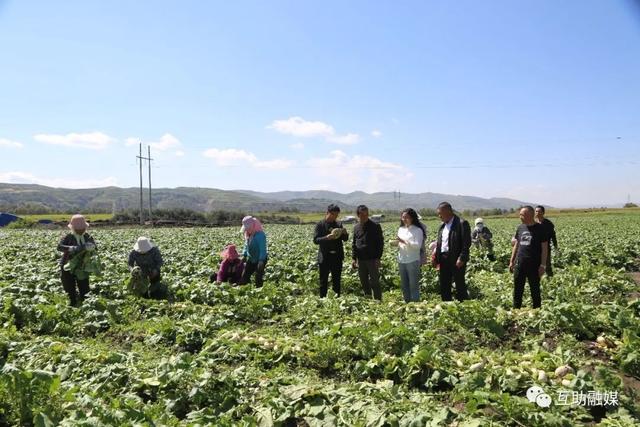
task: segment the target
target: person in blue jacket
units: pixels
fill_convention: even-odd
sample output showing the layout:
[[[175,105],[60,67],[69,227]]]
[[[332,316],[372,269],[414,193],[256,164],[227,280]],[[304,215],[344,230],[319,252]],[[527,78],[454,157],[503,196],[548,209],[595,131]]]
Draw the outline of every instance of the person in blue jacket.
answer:
[[[244,233],[245,241],[243,252],[243,261],[246,262],[240,284],[248,284],[254,272],[256,273],[255,283],[257,287],[262,287],[265,267],[268,258],[267,249],[267,240],[261,223],[257,218],[250,216],[243,217],[241,232]]]

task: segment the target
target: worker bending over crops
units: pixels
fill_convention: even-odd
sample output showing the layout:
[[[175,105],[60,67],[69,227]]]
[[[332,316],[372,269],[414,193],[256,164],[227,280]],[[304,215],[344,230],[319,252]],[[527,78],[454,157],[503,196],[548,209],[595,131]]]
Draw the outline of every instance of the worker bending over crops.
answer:
[[[471,235],[472,243],[476,248],[482,249],[486,251],[488,257],[492,262],[495,258],[493,250],[492,233],[488,227],[484,224],[484,220],[481,218],[477,218],[475,221],[475,227],[472,231]]]
[[[136,295],[156,299],[166,299],[168,295],[167,287],[161,281],[161,268],[163,264],[163,260],[159,248],[148,238],[143,236],[138,238],[129,255],[128,264],[131,270],[130,288]]]
[[[254,272],[256,273],[256,286],[261,287],[263,283],[264,272],[268,256],[267,251],[267,240],[261,223],[257,218],[250,216],[245,216],[242,221],[241,231],[244,235],[245,241],[243,252],[243,261],[246,262],[240,284],[248,284]]]
[[[85,269],[85,262],[86,255],[95,250],[95,240],[85,231],[89,226],[83,215],[78,214],[72,216],[68,226],[71,232],[66,234],[59,242],[57,249],[62,252],[62,258],[60,259],[61,277],[62,284],[64,289],[68,295],[71,306],[77,306],[82,303],[86,295],[90,291],[89,284],[89,280],[90,268]]]
[[[229,243],[220,254],[222,260],[218,272],[211,275],[210,282],[215,282],[219,283],[228,282],[232,284],[236,284],[239,283],[242,277],[245,265],[243,261],[240,258],[235,245]]]

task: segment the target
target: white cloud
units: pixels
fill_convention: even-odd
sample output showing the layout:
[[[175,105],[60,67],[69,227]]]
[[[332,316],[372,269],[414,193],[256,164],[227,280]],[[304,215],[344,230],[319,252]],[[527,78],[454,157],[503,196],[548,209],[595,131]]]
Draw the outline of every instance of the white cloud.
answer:
[[[299,137],[317,137],[315,136],[329,137],[334,135],[335,131],[333,127],[323,122],[317,121],[307,121],[301,117],[295,116],[285,120],[274,120],[271,125],[267,126],[268,129],[272,129],[278,132]]]
[[[304,138],[319,137],[324,138],[326,141],[338,144],[356,144],[360,139],[359,135],[352,133],[348,133],[344,135],[337,134],[332,125],[319,121],[308,121],[299,116],[295,116],[284,120],[275,120],[266,128],[274,130],[280,133]]]
[[[125,139],[125,146],[133,146],[137,145],[141,142],[145,145],[149,146],[154,151],[156,155],[160,152],[168,152],[172,150],[174,155],[180,158],[186,154],[182,149],[183,145],[179,139],[169,133],[165,133],[158,141],[148,141],[135,137],[129,137]],[[143,151],[146,150],[143,146]]]
[[[153,149],[161,151],[167,151],[171,149],[176,149],[182,146],[181,142],[174,136],[168,133],[166,133],[161,137],[159,141],[155,142],[149,142],[148,145]]]
[[[0,173],[0,182],[20,184],[37,184],[51,187],[66,188],[94,188],[118,185],[116,177],[109,177],[101,179],[95,179],[83,180],[60,178],[53,178],[39,177],[33,174],[26,172],[14,171],[12,172]]]
[[[350,145],[357,144],[358,143],[360,139],[359,135],[352,133],[348,133],[348,134],[340,136],[335,136],[327,138],[327,141],[332,142],[338,144],[346,145]]]
[[[301,143],[290,144],[290,148],[294,150],[300,150],[304,149],[304,145],[305,144]]]
[[[207,158],[213,159],[218,166],[240,166],[244,164],[257,168],[272,169],[285,169],[291,166],[292,162],[285,159],[275,159],[266,161],[258,159],[253,153],[241,150],[231,148],[227,149],[220,149],[215,148],[211,149],[207,149],[203,154]]]
[[[65,135],[49,134],[38,134],[34,135],[34,140],[44,143],[54,145],[60,145],[70,147],[74,147],[98,150],[102,150],[108,147],[111,143],[115,142],[115,139],[101,132],[90,132],[88,133],[70,133]]]
[[[22,143],[3,138],[0,138],[0,147],[14,148],[18,149],[23,148],[24,145]]]
[[[413,174],[408,169],[399,164],[388,162],[369,156],[358,155],[350,156],[338,149],[330,153],[330,157],[310,159],[307,163],[315,172],[318,176],[330,178],[336,182],[341,192],[361,190],[372,192],[387,191],[405,187],[412,182]]]
[[[375,129],[371,132],[371,136],[373,136],[375,138],[380,138],[382,136],[382,132],[376,129]]]

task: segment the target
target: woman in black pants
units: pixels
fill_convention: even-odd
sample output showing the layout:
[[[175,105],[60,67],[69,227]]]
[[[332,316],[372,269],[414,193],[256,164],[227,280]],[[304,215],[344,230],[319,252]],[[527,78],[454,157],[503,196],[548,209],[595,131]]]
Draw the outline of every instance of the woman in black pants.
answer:
[[[90,226],[82,215],[77,214],[72,217],[68,225],[71,232],[66,234],[59,242],[57,249],[63,253],[60,263],[62,285],[69,298],[70,305],[77,306],[81,304],[89,290],[89,276],[82,271],[71,271],[65,270],[64,266],[71,260],[87,251],[95,250],[95,244],[94,240],[85,230]]]

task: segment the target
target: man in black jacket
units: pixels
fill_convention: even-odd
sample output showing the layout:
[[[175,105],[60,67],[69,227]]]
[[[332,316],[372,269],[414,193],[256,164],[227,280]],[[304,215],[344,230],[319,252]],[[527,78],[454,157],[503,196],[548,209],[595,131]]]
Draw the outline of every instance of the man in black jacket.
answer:
[[[452,301],[452,291],[451,287],[452,281],[456,283],[456,298],[461,301],[468,299],[468,295],[465,280],[466,266],[469,259],[469,254],[471,243],[471,230],[468,222],[454,214],[451,204],[442,201],[437,208],[437,213],[443,223],[440,227],[438,233],[435,258],[433,262],[434,266],[439,265],[439,282],[442,301]]]
[[[352,255],[353,261],[352,266],[358,270],[360,280],[365,296],[370,298],[373,291],[373,296],[380,301],[382,300],[382,293],[379,278],[380,260],[383,252],[384,240],[381,226],[369,219],[369,212],[367,206],[361,204],[357,209],[356,213],[360,222],[355,225],[353,233]]]
[[[323,298],[327,296],[328,286],[328,279],[329,273],[331,273],[332,283],[332,289],[338,297],[341,290],[341,276],[344,257],[344,253],[343,242],[348,240],[348,234],[347,230],[343,228],[342,224],[336,221],[341,209],[336,205],[330,204],[327,209],[324,219],[316,224],[313,240],[315,244],[319,245],[318,254],[318,260],[320,280],[320,297]]]
[[[548,240],[546,267],[545,274],[549,277],[553,276],[552,264],[551,259],[551,244],[553,243],[554,248],[557,252],[558,248],[558,244],[554,225],[549,219],[545,218],[545,209],[543,205],[538,205],[535,209],[535,221],[543,226]]]

